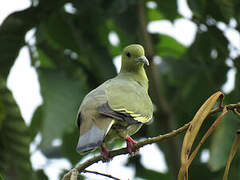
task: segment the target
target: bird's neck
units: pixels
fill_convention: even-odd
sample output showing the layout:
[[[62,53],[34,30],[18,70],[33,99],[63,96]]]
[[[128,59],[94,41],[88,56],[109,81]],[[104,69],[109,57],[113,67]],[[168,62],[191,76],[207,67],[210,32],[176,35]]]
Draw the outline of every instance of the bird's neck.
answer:
[[[135,71],[130,71],[123,69],[121,69],[119,76],[123,76],[134,80],[136,81],[146,89],[147,92],[148,88],[148,79],[144,68],[143,66],[139,68],[134,70]]]

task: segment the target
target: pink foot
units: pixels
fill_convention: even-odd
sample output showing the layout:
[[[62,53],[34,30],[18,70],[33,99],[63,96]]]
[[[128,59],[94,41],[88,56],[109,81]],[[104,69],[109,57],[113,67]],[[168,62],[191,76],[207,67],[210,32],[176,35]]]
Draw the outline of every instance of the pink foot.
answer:
[[[137,148],[135,151],[134,153],[133,151],[133,147],[135,143],[136,145],[136,141],[135,141],[129,136],[127,136],[125,140],[126,140],[128,151],[130,155],[134,155],[135,153],[135,152],[139,151]]]
[[[101,154],[103,155],[104,161],[108,162],[109,160],[110,162],[109,153],[109,152],[107,148],[105,148],[102,144],[101,146]]]

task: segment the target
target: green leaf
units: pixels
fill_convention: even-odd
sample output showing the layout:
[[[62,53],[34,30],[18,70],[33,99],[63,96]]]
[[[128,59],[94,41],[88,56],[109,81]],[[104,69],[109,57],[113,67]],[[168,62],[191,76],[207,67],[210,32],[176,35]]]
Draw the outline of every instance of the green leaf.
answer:
[[[206,17],[205,11],[207,0],[187,0],[188,5],[189,7],[192,11],[194,15],[195,16],[199,19],[201,20]]]
[[[32,61],[36,61],[40,62],[40,66],[46,68],[54,68],[55,65],[54,64],[48,56],[39,48],[37,48],[38,58],[34,59],[32,59]]]
[[[193,60],[201,61],[207,63],[213,63],[214,59],[215,61],[216,65],[217,64],[225,62],[226,58],[228,58],[229,54],[228,41],[224,35],[223,32],[214,26],[208,26],[208,31],[200,33],[197,33],[195,40],[195,41],[191,46],[188,51],[188,56]],[[212,50],[216,50],[217,55],[215,58],[211,55]]]
[[[73,36],[75,35],[70,25],[72,20],[72,15],[64,13],[63,11],[58,11],[51,16],[40,26],[41,30],[42,36],[47,36],[43,39],[49,40],[47,41],[55,48],[67,49],[71,49],[72,51],[77,52],[79,51],[79,47],[76,41],[77,39]],[[68,16],[70,17],[65,17]]]
[[[68,132],[64,133],[63,139],[62,150],[64,157],[69,159],[70,161],[73,165],[74,166],[80,161],[83,156],[78,153],[77,153],[76,149],[78,141],[79,135],[79,130],[76,126],[71,133]]]
[[[40,147],[43,149],[49,147],[54,139],[62,138],[62,135],[66,132],[72,132],[76,124],[75,120],[79,106],[84,94],[84,90],[83,83],[78,79],[73,79],[69,77],[63,72],[55,70],[50,70],[40,68],[42,69],[38,69],[39,78],[41,87],[41,93],[43,98],[42,113],[42,128],[41,126],[42,141]]]
[[[162,11],[158,11],[160,10],[153,8],[155,9],[150,8],[152,9],[148,9],[147,12],[148,17],[149,21],[153,21],[160,20],[164,19],[164,17],[161,12]]]
[[[236,2],[234,2],[234,0],[227,1],[223,0],[215,0],[211,1],[205,0],[188,0],[189,7],[190,7],[193,12],[194,15],[199,19],[203,21],[206,21],[209,17],[213,18],[218,21],[222,21],[226,23],[228,23],[231,17],[237,12],[234,6],[237,6]]]
[[[185,52],[186,51],[186,47],[184,46],[172,37],[170,36],[161,34],[159,37],[159,41],[156,47],[157,55],[158,55],[162,57],[171,57],[178,58],[182,56]]]
[[[193,116],[197,110],[204,101],[204,99],[220,89],[226,80],[226,75],[228,68],[224,62],[216,64],[212,60],[211,63],[206,63],[202,60],[190,59],[180,59],[164,58],[162,64],[160,64],[160,69],[164,74],[163,82],[166,89],[165,93],[167,97],[168,101],[173,107],[176,111],[178,121],[179,125],[183,124],[191,120]],[[196,93],[200,91],[202,93]],[[181,106],[178,105],[181,104]]]
[[[29,135],[28,128],[25,123],[22,117],[19,109],[11,93],[7,88],[4,80],[1,79],[0,94],[0,104],[2,104],[2,108],[0,108],[1,119],[0,138],[0,172],[6,179],[13,180],[33,178],[35,175],[32,168],[30,161],[30,155],[29,150],[30,140],[31,140]],[[8,170],[11,169],[11,171]]]
[[[136,2],[135,0],[120,0],[122,1],[116,0],[106,0],[102,2],[102,7],[105,11],[107,9],[109,14],[118,14],[122,13],[128,9],[128,6]]]
[[[157,9],[159,9],[165,17],[165,18],[170,20],[172,21],[178,16],[178,12],[176,11],[177,7],[177,1],[175,0],[167,0],[169,1],[161,0],[157,0],[156,2],[158,6],[157,5]]]
[[[43,107],[42,105],[40,106],[36,109],[32,118],[32,119],[29,129],[30,135],[32,139],[33,140],[42,127],[43,121],[42,122],[43,118]]]
[[[1,74],[0,75],[4,77],[4,79],[6,79],[11,67],[14,63],[16,58],[18,55],[20,49],[24,44],[24,39],[26,32],[32,28],[39,22],[35,15],[33,14],[37,11],[35,7],[31,7],[23,11],[13,13],[6,18],[3,22],[0,27],[0,52],[1,56],[0,61],[0,70]],[[32,18],[27,18],[30,17]]]
[[[232,144],[236,134],[238,127],[239,122],[237,118],[234,114],[230,113],[228,113],[222,120],[216,130],[211,141],[210,152],[210,159],[208,164],[213,171],[216,171],[224,167],[225,167],[226,163],[228,159]]]
[[[207,180],[213,179],[211,180],[216,179],[221,179],[223,173],[218,171],[217,172],[213,172],[209,169],[207,165],[203,163],[195,162],[193,160],[193,163],[189,170],[189,179],[199,179],[201,176],[201,179],[209,179]],[[202,173],[199,173],[200,172]]]
[[[126,37],[126,34],[128,39],[129,37],[130,43],[132,40],[132,42],[136,41],[137,37],[137,32],[139,31],[138,27],[138,18],[136,12],[136,4],[132,5],[130,5],[127,10],[128,11],[125,11],[120,14],[115,14],[113,17],[113,19],[116,25],[120,30],[121,28],[121,32],[125,34]]]

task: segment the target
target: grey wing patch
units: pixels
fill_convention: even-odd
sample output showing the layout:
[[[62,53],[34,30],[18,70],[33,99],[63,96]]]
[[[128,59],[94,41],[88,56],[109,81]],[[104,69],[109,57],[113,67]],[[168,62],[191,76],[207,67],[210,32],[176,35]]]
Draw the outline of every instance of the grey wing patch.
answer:
[[[89,131],[81,136],[79,138],[78,144],[76,150],[80,153],[86,152],[94,149],[98,147],[102,142],[105,136],[106,132],[107,131],[99,129],[96,125],[93,125]]]
[[[109,105],[107,101],[106,103],[105,103],[97,108],[98,112],[103,115],[116,119],[125,121],[129,124],[135,124],[140,123],[134,119],[130,114],[131,113],[128,113],[122,110],[123,111],[114,111]]]

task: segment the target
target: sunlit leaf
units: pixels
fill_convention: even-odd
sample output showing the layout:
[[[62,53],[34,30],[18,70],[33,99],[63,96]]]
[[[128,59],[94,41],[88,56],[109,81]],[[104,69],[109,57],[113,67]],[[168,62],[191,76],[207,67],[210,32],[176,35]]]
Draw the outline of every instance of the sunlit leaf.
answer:
[[[161,34],[159,37],[159,42],[156,47],[157,55],[161,56],[162,57],[170,57],[179,58],[183,55],[186,50],[186,47],[184,46],[172,37],[169,37],[171,36]]]

